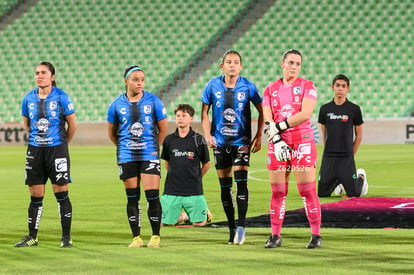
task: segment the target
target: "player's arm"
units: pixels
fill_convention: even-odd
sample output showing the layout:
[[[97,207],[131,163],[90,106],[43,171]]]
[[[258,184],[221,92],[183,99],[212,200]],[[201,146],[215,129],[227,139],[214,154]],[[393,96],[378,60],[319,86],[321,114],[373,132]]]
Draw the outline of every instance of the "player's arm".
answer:
[[[165,168],[167,172],[169,168],[169,161],[165,160],[164,159],[165,164]]]
[[[255,105],[256,108],[259,113],[258,121],[257,130],[255,137],[253,139],[251,146],[251,150],[253,153],[257,152],[261,149],[261,145],[262,133],[264,124],[263,111],[262,103],[260,103]]]
[[[118,140],[117,136],[118,124],[113,124],[108,122],[107,124],[108,126],[108,136],[109,138],[116,147],[117,145],[117,140]]]
[[[303,98],[302,104],[301,111],[300,111],[289,118],[287,119],[287,123],[290,127],[294,127],[301,124],[310,119],[313,111],[316,105],[316,100],[312,98]]]
[[[159,146],[161,146],[162,145],[165,138],[167,134],[167,119],[165,118],[163,119],[158,121],[157,124],[159,130],[158,137]]]
[[[24,116],[23,117],[23,123],[25,131],[28,133],[30,132],[30,119],[28,117]]]
[[[355,133],[355,137],[353,145],[353,150],[355,156],[357,152],[359,147],[362,140],[362,125],[357,125],[354,127]]]
[[[322,136],[322,141],[324,145],[326,141],[326,125],[322,124],[320,124]]]
[[[211,128],[210,121],[208,116],[208,112],[210,107],[211,106],[204,103],[203,102],[202,108],[201,121],[204,134],[205,138],[207,142],[208,147],[217,147],[214,137],[211,136]]]
[[[207,162],[202,164],[201,170],[202,176],[202,177],[206,174],[210,167],[210,161]]]
[[[77,126],[75,113],[74,113],[65,117],[67,124],[67,130],[66,128],[67,136],[67,142],[70,143],[74,136],[77,129]]]

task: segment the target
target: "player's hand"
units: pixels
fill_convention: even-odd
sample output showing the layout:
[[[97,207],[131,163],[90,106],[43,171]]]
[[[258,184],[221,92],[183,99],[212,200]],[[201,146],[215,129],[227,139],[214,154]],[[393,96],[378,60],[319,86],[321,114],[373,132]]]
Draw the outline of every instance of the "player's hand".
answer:
[[[287,161],[291,159],[290,151],[291,153],[292,149],[281,139],[280,135],[277,135],[272,139],[276,141],[275,143],[274,141],[274,152],[275,156],[278,161]]]
[[[269,121],[265,121],[264,132],[267,136],[267,141],[270,142],[274,143],[273,140],[273,139],[279,132],[279,131],[276,126],[276,123],[274,122]]]
[[[217,146],[215,138],[213,136],[209,136],[207,137],[206,135],[207,146],[211,148],[216,148]]]

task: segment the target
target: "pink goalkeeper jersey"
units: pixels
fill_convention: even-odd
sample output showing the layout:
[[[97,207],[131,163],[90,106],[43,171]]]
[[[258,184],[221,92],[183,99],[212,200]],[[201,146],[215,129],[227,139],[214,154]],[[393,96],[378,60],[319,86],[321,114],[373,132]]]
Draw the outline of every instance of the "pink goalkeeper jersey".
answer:
[[[279,122],[287,118],[289,118],[300,111],[303,98],[310,98],[316,100],[317,98],[317,93],[313,83],[307,79],[298,78],[291,84],[284,84],[281,79],[269,84],[264,91],[263,102],[263,107],[270,106],[272,111],[274,121]],[[292,144],[309,142],[314,140],[313,130],[309,119],[303,123],[294,127],[288,129],[281,134],[282,139],[288,144]]]

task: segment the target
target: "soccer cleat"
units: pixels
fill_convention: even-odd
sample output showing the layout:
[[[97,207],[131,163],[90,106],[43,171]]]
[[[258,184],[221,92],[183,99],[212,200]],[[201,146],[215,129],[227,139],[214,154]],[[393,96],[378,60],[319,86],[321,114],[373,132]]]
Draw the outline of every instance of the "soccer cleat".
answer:
[[[237,244],[242,245],[245,241],[245,227],[239,226],[238,226],[235,232],[235,235],[233,240],[234,244]]]
[[[148,244],[147,245],[148,248],[158,248],[160,244],[160,236],[158,235],[152,235]]]
[[[213,215],[212,217],[212,215],[209,209],[207,209],[207,223],[211,223]]]
[[[138,248],[143,246],[143,241],[140,236],[135,236],[137,237],[134,237],[131,243],[128,247],[131,248]]]
[[[307,244],[306,248],[309,249],[318,248],[322,246],[322,240],[321,236],[313,234],[312,234],[310,242]]]
[[[345,193],[345,192],[344,188],[342,184],[339,184],[339,186],[338,184],[334,190],[334,194],[336,195],[339,195],[343,193]]]
[[[38,241],[32,237],[30,236],[25,236],[22,241],[19,242],[15,244],[15,247],[25,247],[36,246],[38,245]]]
[[[229,236],[228,244],[230,245],[234,244],[234,240],[236,232],[236,229],[232,229],[234,228],[230,229],[229,233],[230,237]]]
[[[265,248],[275,248],[281,246],[282,242],[281,238],[277,235],[271,235],[267,241],[265,245]]]
[[[61,246],[59,247],[64,248],[71,248],[72,246],[72,240],[70,238],[66,237],[62,237],[61,242]]]
[[[366,173],[364,169],[361,168],[357,170],[357,173],[358,177],[363,177],[363,185],[360,196],[364,196],[367,195],[368,191],[368,185]]]

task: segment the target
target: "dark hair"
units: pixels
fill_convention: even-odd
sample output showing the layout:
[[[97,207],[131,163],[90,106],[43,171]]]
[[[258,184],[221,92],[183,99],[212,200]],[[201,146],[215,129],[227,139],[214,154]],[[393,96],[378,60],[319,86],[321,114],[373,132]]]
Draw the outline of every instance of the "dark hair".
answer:
[[[126,79],[130,73],[137,70],[140,71],[145,71],[140,67],[142,66],[137,65],[133,65],[128,67],[125,69],[124,75],[124,79]]]
[[[227,55],[231,54],[235,54],[239,56],[241,65],[242,63],[242,58],[239,52],[238,52],[234,50],[228,50],[223,54],[222,59],[222,64],[224,64],[224,61]]]
[[[285,61],[285,60],[289,54],[295,54],[300,56],[303,61],[303,59],[302,55],[298,50],[294,49],[288,49],[290,50],[286,50],[283,54],[281,60],[284,61]]]
[[[174,113],[175,114],[179,111],[185,112],[189,114],[192,118],[194,115],[195,111],[193,107],[191,105],[187,104],[180,104],[175,108]]]
[[[332,85],[334,85],[337,80],[344,80],[347,84],[348,88],[350,85],[350,81],[348,77],[343,74],[339,74],[335,76],[332,82]]]
[[[51,73],[52,76],[55,75],[55,68],[52,63],[51,63],[47,61],[43,61],[39,63],[38,66],[43,65],[47,67]],[[57,86],[56,82],[54,79],[52,82],[52,86],[58,87]]]

